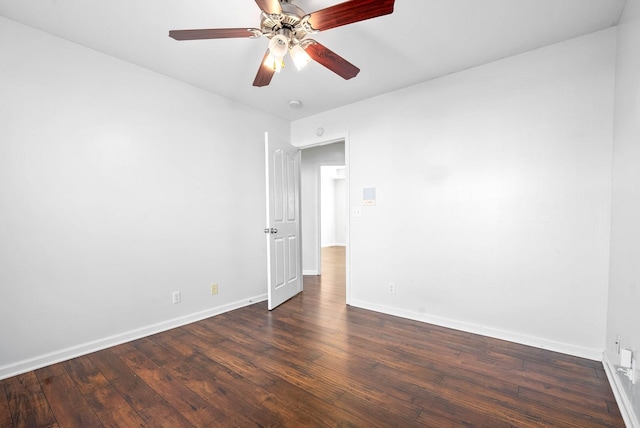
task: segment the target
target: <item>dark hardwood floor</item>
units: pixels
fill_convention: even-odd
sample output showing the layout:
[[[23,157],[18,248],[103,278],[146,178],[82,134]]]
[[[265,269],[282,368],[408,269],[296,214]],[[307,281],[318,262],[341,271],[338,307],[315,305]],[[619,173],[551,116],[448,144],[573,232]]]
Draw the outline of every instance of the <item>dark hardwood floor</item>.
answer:
[[[340,247],[323,250],[323,277],[305,277],[304,292],[270,313],[264,302],[156,335],[0,381],[0,427],[224,427],[228,426],[315,427],[533,427],[548,426],[571,427],[624,427],[623,421],[600,363],[345,306],[344,275],[344,251]]]

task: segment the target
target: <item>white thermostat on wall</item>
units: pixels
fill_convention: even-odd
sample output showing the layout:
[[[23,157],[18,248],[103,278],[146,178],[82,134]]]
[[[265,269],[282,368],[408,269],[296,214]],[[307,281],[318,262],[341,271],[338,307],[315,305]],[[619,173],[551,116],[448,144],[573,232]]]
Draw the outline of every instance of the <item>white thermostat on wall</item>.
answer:
[[[376,189],[375,187],[372,187],[368,188],[363,188],[363,205],[368,206],[372,206],[376,205]]]

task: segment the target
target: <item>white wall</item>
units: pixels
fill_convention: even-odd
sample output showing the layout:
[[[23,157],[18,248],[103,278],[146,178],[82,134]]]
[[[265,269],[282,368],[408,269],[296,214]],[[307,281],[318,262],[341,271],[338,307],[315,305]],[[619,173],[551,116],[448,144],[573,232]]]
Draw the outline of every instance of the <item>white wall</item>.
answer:
[[[613,158],[613,187],[609,299],[606,361],[614,374],[621,359],[616,351],[616,338],[620,336],[621,347],[634,350],[634,356],[640,363],[640,0],[627,0],[626,4],[618,29],[618,37]],[[634,420],[635,426],[640,428],[640,367],[636,372],[637,383],[633,388],[628,379],[616,372],[617,391],[624,397],[623,402],[627,402],[628,417]]]
[[[346,179],[342,178],[334,179],[334,213],[333,213],[335,221],[335,238],[334,245],[345,246],[347,242],[346,240],[347,218],[347,202],[346,183]]]
[[[333,166],[321,166],[321,198],[320,202],[321,208],[321,247],[340,246],[346,245],[346,193],[344,176],[340,177],[337,176],[337,167]],[[344,172],[344,166],[340,169]]]
[[[266,296],[266,254],[264,240],[264,131],[273,131],[288,140],[289,126],[287,122],[0,17],[0,257],[0,378],[234,307]],[[170,293],[181,290],[183,303],[173,306]],[[219,296],[210,296],[210,283],[219,282]]]
[[[307,275],[315,275],[320,273],[320,206],[320,165],[345,165],[345,143],[341,142],[302,149],[301,174],[301,207],[302,215],[301,219],[302,239],[303,273]]]
[[[325,167],[321,167],[321,222],[321,247],[327,247],[335,245],[336,235],[336,223],[335,218],[336,206],[335,202],[336,198],[335,185],[335,181],[331,176],[327,174]]]
[[[351,304],[600,360],[605,344],[608,272],[615,28],[499,61],[304,119],[292,123],[292,143],[302,146],[316,142],[315,129],[323,126],[326,137],[350,135],[350,207],[360,205],[363,187],[377,187],[377,206],[362,206],[362,216],[351,220]],[[396,294],[387,294],[387,283],[396,282]]]

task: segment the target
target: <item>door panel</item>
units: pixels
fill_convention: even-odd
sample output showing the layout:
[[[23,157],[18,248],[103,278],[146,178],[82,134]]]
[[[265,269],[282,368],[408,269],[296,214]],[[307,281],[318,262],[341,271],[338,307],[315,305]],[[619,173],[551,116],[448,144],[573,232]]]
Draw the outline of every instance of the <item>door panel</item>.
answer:
[[[271,310],[297,294],[302,290],[302,278],[300,234],[300,153],[298,149],[285,142],[277,140],[270,140],[268,134],[265,134],[265,148],[267,191],[267,219],[265,231],[267,235],[268,263],[268,289],[269,309]]]
[[[284,284],[284,267],[285,265],[284,260],[285,256],[284,245],[284,239],[280,238],[274,238],[275,256],[275,260],[274,264],[275,272],[274,284],[275,288],[281,288]]]
[[[296,280],[299,273],[298,270],[297,250],[298,246],[298,239],[294,236],[288,237],[288,242],[289,246],[288,251],[289,258],[288,262],[288,266],[289,270],[287,279],[290,281]]]

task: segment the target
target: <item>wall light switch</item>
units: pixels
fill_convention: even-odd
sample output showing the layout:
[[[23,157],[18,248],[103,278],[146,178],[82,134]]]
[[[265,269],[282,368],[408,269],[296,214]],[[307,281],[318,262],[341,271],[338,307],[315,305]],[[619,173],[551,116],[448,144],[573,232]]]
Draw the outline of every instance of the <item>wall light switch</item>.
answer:
[[[626,368],[631,368],[632,364],[632,351],[628,349],[621,349],[620,355],[621,359],[621,367]]]
[[[352,216],[355,217],[361,217],[362,213],[362,208],[360,207],[354,207],[352,210]]]

